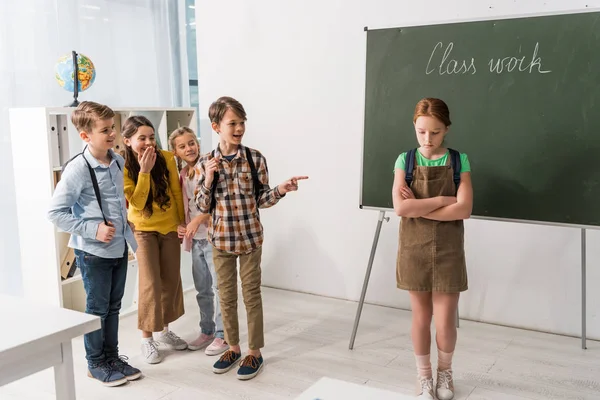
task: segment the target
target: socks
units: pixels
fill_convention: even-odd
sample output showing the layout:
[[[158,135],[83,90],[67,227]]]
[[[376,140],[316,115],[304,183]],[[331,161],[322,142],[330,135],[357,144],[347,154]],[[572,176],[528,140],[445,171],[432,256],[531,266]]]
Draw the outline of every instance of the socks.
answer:
[[[426,354],[428,355],[415,355],[416,362],[418,375],[419,377],[432,378],[432,369],[430,359],[430,354]]]
[[[148,337],[150,338],[142,338],[142,343],[144,343],[149,342],[153,340],[153,337]]]
[[[449,353],[446,353],[438,349],[438,370],[450,370],[452,367],[452,362],[453,352]]]
[[[169,329],[168,326],[166,327],[164,327],[163,332],[162,330],[161,334],[165,335],[164,334],[168,333]]]

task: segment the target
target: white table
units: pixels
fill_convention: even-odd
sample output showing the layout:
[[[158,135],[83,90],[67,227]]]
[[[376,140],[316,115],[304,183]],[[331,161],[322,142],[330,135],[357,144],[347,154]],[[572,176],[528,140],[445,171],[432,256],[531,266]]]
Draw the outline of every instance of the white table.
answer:
[[[294,400],[363,400],[367,399],[372,400],[414,400],[414,396],[409,396],[402,394],[343,381],[324,377],[318,381]]]
[[[101,324],[99,318],[95,316],[62,308],[36,304],[22,298],[0,295],[0,386],[4,385],[27,376],[54,366],[56,399],[65,400],[76,400],[74,377],[72,347],[71,343],[72,339],[100,328]]]

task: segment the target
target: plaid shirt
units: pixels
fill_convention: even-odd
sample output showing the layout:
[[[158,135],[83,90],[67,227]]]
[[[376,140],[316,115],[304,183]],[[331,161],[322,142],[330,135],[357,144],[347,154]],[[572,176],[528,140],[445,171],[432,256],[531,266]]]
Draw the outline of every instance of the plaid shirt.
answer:
[[[268,208],[276,204],[284,195],[280,194],[277,187],[270,189],[268,182],[268,171],[265,157],[258,150],[250,149],[261,185],[258,203],[255,198],[253,183],[250,166],[246,158],[246,151],[244,146],[240,145],[237,153],[230,163],[221,155],[218,181],[214,194],[216,202],[208,228],[208,240],[219,250],[238,255],[249,253],[263,245],[263,229],[258,212],[258,208]],[[208,213],[211,205],[211,188],[206,188],[204,184],[205,178],[205,164],[212,158],[210,153],[202,156],[197,163],[200,173],[196,198],[196,204],[202,213]],[[215,152],[215,156],[221,154],[218,146]]]

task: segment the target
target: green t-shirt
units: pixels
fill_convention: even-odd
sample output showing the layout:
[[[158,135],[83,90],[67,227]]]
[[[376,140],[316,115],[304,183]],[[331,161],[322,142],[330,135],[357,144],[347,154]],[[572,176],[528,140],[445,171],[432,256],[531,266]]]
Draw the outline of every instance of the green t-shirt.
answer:
[[[445,166],[449,155],[449,150],[440,158],[435,160],[431,160],[426,158],[417,150],[415,157],[416,164],[420,166],[430,167],[433,166]],[[471,171],[470,167],[470,163],[466,154],[460,152],[461,168],[461,173],[467,172]],[[403,152],[405,153],[400,154],[395,163],[395,169],[400,169],[404,170],[405,166],[407,152]]]

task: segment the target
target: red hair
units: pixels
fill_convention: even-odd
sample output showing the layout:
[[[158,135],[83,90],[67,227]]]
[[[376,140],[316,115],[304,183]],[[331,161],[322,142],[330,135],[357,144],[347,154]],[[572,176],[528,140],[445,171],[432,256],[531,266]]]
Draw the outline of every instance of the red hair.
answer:
[[[435,98],[424,98],[417,103],[414,114],[413,121],[414,123],[421,116],[426,116],[435,118],[441,122],[447,127],[451,125],[450,114],[449,109],[447,105],[443,100]]]

